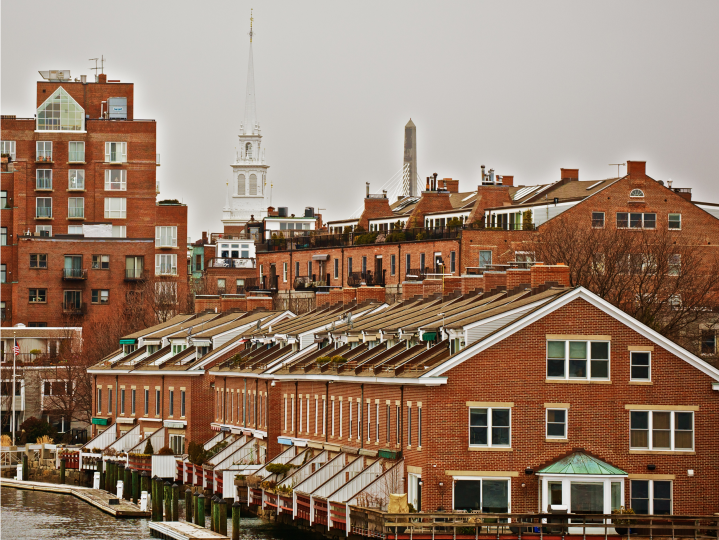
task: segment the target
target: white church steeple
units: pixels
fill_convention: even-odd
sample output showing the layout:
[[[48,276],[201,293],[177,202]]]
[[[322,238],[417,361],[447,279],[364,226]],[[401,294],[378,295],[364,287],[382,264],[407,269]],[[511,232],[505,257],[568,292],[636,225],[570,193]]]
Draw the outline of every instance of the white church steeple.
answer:
[[[255,219],[260,219],[266,215],[265,190],[267,170],[269,166],[265,164],[264,151],[261,146],[262,141],[260,126],[257,118],[253,58],[253,18],[251,14],[249,58],[247,77],[244,119],[240,125],[239,144],[239,152],[236,152],[235,161],[231,166],[233,170],[229,193],[229,206],[224,209],[222,222],[226,225],[242,225],[254,215]]]

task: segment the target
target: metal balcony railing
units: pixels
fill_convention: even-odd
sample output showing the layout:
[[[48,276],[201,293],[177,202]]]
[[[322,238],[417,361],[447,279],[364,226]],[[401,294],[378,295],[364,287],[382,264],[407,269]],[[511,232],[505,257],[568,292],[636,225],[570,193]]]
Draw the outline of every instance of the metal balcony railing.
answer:
[[[52,208],[50,207],[37,207],[36,210],[36,217],[39,218],[51,218],[52,216]]]
[[[208,261],[206,266],[209,268],[246,268],[250,269],[256,267],[255,260],[254,258],[213,258]]]
[[[75,268],[62,268],[62,278],[66,280],[87,280],[87,269]]]
[[[68,218],[84,218],[84,208],[77,208],[79,207],[72,208],[72,207],[68,209]]]

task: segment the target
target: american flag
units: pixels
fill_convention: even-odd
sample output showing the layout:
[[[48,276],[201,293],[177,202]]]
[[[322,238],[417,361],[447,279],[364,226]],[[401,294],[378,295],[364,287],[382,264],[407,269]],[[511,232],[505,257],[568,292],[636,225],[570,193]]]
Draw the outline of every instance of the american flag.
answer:
[[[15,357],[16,356],[20,354],[20,349],[19,345],[14,345],[13,349]]]

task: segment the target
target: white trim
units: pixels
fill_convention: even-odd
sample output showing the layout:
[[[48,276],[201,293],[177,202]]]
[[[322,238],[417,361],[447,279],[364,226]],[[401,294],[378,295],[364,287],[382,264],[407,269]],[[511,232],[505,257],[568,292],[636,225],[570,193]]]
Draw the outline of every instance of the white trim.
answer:
[[[420,379],[431,378],[441,375],[470,358],[492,346],[558,309],[578,299],[582,299],[603,311],[628,327],[691,365],[709,377],[719,381],[719,369],[713,367],[703,360],[694,355],[625,313],[590,291],[582,287],[577,287],[549,303],[492,335],[488,338],[464,349],[451,360],[433,369],[420,377]]]

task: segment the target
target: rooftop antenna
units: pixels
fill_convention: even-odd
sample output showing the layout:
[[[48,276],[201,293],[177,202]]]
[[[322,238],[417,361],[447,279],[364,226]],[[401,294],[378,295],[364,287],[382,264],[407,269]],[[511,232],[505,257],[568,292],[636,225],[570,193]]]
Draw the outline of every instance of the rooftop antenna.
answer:
[[[270,206],[272,206],[272,197],[273,183],[271,183],[270,186]]]
[[[620,172],[620,167],[625,166],[627,165],[624,163],[619,163],[617,164],[609,164],[609,166],[617,166],[617,178],[619,178],[621,177]]]

